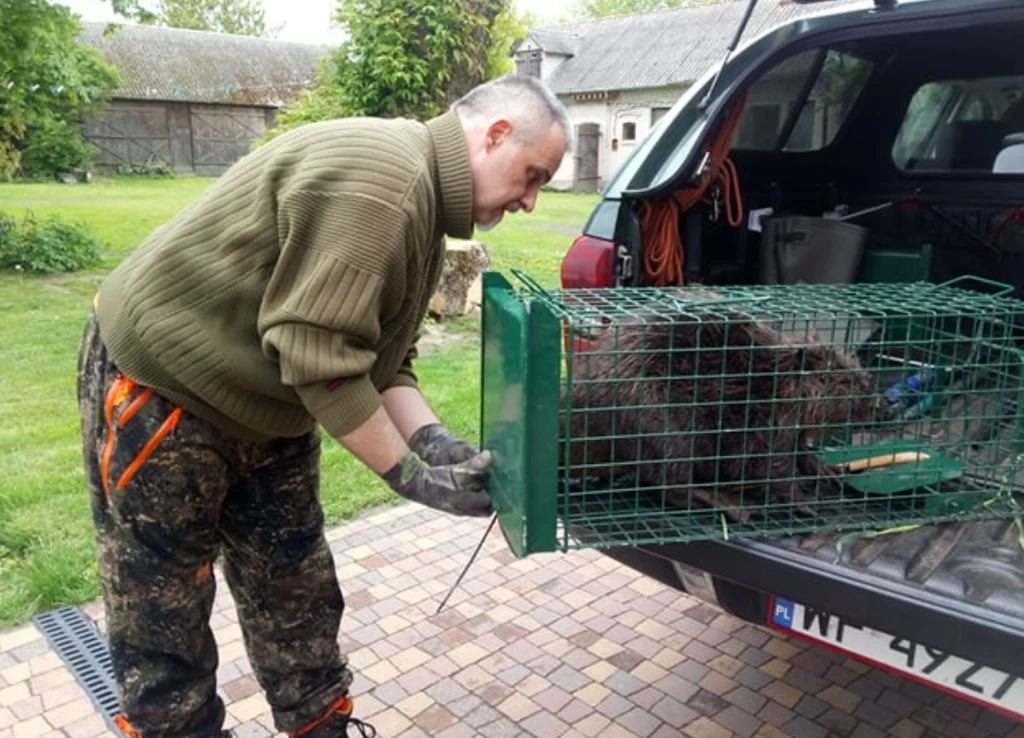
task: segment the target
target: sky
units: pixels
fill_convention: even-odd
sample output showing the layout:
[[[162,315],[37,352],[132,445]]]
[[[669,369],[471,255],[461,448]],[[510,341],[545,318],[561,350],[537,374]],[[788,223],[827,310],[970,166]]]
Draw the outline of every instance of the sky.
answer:
[[[337,44],[343,37],[339,30],[330,28],[330,20],[336,0],[262,0],[268,27],[284,26],[277,36],[278,40],[320,44]],[[111,10],[109,2],[102,0],[54,0],[68,7],[87,21],[119,20]],[[541,22],[549,21],[570,7],[572,0],[514,0],[517,10],[534,13]]]

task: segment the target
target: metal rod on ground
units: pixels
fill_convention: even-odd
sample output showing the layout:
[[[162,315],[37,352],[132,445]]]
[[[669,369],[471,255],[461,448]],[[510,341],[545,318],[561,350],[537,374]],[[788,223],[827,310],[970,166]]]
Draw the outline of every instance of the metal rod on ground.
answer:
[[[440,613],[446,603],[454,592],[472,564],[487,538],[497,519],[497,512],[495,512],[484,534],[466,565],[453,585],[445,597],[440,604],[435,614]]]

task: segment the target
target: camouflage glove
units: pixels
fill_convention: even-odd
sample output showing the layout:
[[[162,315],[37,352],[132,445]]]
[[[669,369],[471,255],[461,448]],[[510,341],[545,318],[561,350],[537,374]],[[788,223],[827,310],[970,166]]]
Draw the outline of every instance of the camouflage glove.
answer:
[[[438,466],[461,463],[477,455],[479,451],[474,446],[454,435],[442,423],[433,423],[422,427],[415,432],[410,439],[409,444],[410,448],[424,460],[433,466]]]
[[[490,498],[484,487],[491,460],[489,451],[485,451],[460,464],[428,467],[416,453],[410,451],[393,467],[381,476],[395,492],[405,498],[447,513],[464,516],[487,516],[493,511]]]

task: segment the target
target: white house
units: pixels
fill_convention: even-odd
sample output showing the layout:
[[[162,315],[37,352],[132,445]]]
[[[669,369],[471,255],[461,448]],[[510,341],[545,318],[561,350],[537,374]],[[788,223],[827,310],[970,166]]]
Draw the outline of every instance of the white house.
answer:
[[[565,104],[574,127],[575,155],[567,156],[552,181],[552,187],[587,192],[600,191],[617,168],[685,90],[709,68],[721,62],[747,7],[747,0],[720,0],[686,7],[533,29],[513,50],[518,73],[541,77]],[[801,6],[788,0],[762,0],[757,6],[742,37],[742,43],[776,25],[796,17],[850,4],[860,0],[838,0]]]

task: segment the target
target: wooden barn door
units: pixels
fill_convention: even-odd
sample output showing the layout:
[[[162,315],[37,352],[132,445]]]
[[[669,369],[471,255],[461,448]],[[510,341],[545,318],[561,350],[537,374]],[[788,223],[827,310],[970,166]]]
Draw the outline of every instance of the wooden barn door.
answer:
[[[266,116],[263,108],[235,106],[193,104],[191,108],[191,121],[194,171],[200,175],[219,175],[250,151],[252,141],[262,135],[266,128]]]
[[[598,191],[599,183],[599,161],[600,127],[597,123],[586,123],[576,126],[576,138],[577,146],[575,158],[574,191],[584,193],[594,193]]]
[[[96,164],[101,168],[115,170],[120,166],[143,165],[159,161],[169,165],[176,164],[172,144],[172,134],[167,103],[134,102],[115,100],[96,116],[87,120],[83,128],[84,137],[97,148]]]

